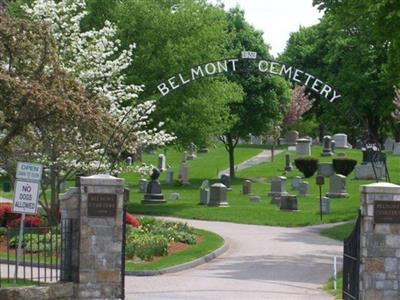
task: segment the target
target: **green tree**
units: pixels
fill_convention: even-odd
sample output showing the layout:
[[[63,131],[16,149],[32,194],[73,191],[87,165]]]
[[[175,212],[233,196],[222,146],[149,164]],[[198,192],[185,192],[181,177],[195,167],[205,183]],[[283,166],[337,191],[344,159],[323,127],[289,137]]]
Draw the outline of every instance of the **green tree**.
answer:
[[[229,154],[230,176],[235,178],[234,159],[234,151],[240,138],[246,138],[250,133],[256,135],[264,135],[275,127],[277,123],[281,122],[285,111],[290,100],[290,91],[288,83],[282,78],[247,72],[252,66],[254,70],[256,62],[250,61],[238,62],[242,65],[237,67],[244,71],[230,75],[228,78],[242,87],[244,93],[243,102],[229,104],[231,114],[235,116],[236,120],[232,126],[220,138]],[[271,57],[268,51],[268,47],[264,42],[262,36],[262,32],[256,30],[245,20],[244,13],[238,8],[234,8],[227,13],[228,25],[228,33],[233,35],[233,39],[226,44],[227,52],[233,56],[238,56],[244,50],[257,52],[260,57],[267,58]]]
[[[114,20],[120,30],[120,38],[125,45],[136,42],[135,58],[132,66],[127,71],[129,82],[143,83],[146,87],[140,99],[154,96],[157,85],[177,73],[203,63],[226,57],[224,46],[225,41],[230,37],[225,32],[226,26],[225,13],[221,7],[212,5],[203,0],[170,0],[166,1],[150,0],[144,1],[132,0],[120,1],[115,9]],[[222,77],[206,78],[191,83],[187,86],[179,89],[157,102],[157,109],[154,113],[154,120],[165,122],[165,128],[176,135],[180,145],[186,147],[192,142],[199,145],[207,143],[212,137],[226,129],[229,124],[229,112],[227,108],[227,103],[241,100],[241,92],[240,87]]]

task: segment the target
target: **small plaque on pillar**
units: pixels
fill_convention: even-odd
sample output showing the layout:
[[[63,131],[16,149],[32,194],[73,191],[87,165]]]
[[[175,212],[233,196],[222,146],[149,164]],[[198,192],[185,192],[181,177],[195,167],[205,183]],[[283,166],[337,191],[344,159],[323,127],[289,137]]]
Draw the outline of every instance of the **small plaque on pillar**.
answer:
[[[117,209],[117,194],[105,194],[107,193],[102,194],[98,193],[89,193],[88,196],[87,209],[88,217],[115,217]]]
[[[376,201],[374,204],[374,222],[377,223],[400,223],[400,202],[394,201]]]

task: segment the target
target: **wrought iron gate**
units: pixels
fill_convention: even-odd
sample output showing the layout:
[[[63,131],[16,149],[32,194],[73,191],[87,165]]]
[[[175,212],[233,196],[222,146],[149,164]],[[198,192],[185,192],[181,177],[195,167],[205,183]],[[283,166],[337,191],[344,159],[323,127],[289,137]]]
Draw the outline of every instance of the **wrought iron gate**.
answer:
[[[351,234],[344,241],[343,273],[343,300],[359,300],[359,279],[360,257],[360,229],[361,215],[359,210],[358,217],[354,228]]]
[[[122,241],[121,262],[121,299],[125,299],[125,254],[126,234],[126,221],[127,205],[129,201],[129,189],[124,189],[123,210],[123,230],[122,235],[123,233]]]

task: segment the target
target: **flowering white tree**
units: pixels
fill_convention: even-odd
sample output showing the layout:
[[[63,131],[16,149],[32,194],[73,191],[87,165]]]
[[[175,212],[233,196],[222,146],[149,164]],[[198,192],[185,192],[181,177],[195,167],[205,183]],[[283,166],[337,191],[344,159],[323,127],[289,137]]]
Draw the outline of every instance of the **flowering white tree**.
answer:
[[[83,18],[87,15],[85,0],[65,0],[61,1],[43,0],[35,0],[32,5],[23,7],[28,16],[33,20],[47,23],[56,40],[62,65],[70,72],[85,86],[87,90],[107,100],[106,104],[114,120],[115,128],[106,147],[105,151],[113,156],[111,166],[115,166],[115,161],[122,152],[135,153],[137,149],[152,145],[164,145],[173,140],[173,136],[160,129],[163,124],[161,123],[155,128],[149,129],[150,115],[155,110],[155,101],[148,101],[141,103],[135,103],[137,98],[144,87],[132,84],[126,84],[125,70],[132,62],[133,50],[136,46],[132,44],[126,49],[121,51],[121,41],[115,38],[117,28],[107,20],[102,29],[82,32],[80,24]]]

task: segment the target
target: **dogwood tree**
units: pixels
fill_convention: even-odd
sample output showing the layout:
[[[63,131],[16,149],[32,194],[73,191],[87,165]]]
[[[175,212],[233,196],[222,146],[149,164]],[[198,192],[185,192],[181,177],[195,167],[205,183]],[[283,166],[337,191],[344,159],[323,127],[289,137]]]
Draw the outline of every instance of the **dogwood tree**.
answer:
[[[85,0],[66,0],[62,1],[36,0],[32,5],[23,7],[28,16],[33,20],[46,23],[49,27],[56,41],[60,60],[65,69],[76,76],[77,80],[83,84],[89,92],[107,100],[106,105],[113,119],[115,125],[105,146],[104,152],[108,159],[101,159],[103,168],[115,168],[121,153],[135,153],[138,149],[153,145],[165,145],[175,138],[161,129],[162,123],[157,126],[149,128],[151,121],[150,115],[155,110],[155,101],[148,101],[138,104],[137,97],[144,87],[132,84],[126,84],[126,76],[123,72],[132,64],[132,57],[135,44],[130,44],[126,50],[121,50],[121,41],[116,38],[116,27],[111,22],[106,21],[103,28],[96,30],[82,31],[80,25],[83,18],[87,15]]]
[[[293,124],[300,120],[301,116],[311,108],[313,104],[313,100],[309,100],[309,95],[305,93],[305,87],[296,85],[292,91],[292,97],[290,107],[283,120],[283,124],[286,126],[294,125]]]

